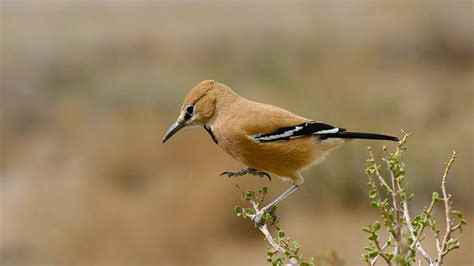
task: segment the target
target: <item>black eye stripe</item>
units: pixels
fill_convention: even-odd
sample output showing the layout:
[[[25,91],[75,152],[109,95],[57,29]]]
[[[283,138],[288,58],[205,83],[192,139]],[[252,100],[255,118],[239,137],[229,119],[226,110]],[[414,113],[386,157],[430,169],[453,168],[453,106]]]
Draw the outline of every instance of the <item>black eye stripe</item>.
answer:
[[[192,116],[187,113],[185,113],[184,118],[185,120],[189,120],[191,117]]]

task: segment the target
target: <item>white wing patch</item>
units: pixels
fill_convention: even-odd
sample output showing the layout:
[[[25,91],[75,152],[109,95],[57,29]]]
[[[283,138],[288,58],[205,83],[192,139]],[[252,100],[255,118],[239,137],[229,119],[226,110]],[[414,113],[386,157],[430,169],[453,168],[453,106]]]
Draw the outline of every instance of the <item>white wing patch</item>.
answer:
[[[332,128],[334,129],[324,130],[319,131],[312,133],[315,134],[333,134],[339,132],[339,128]]]
[[[330,125],[314,121],[310,121],[305,123],[298,125],[280,128],[270,133],[264,134],[260,134],[253,136],[254,140],[259,143],[281,141],[285,141],[306,136],[313,135],[334,134],[344,130]]]
[[[296,126],[293,130],[289,130],[284,132],[280,134],[268,135],[258,137],[260,136],[258,135],[254,136],[255,139],[260,142],[272,141],[280,139],[284,139],[289,138],[291,139],[294,135],[294,133],[304,128],[300,126]]]

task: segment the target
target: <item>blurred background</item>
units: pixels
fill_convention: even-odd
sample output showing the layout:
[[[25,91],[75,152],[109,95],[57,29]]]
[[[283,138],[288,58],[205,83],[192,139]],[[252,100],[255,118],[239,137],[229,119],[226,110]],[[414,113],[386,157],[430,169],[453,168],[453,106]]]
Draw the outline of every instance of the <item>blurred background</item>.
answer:
[[[354,130],[400,135],[402,129],[416,133],[410,138],[406,157],[409,187],[416,195],[412,211],[419,211],[429,203],[432,191],[439,190],[444,165],[454,149],[458,151],[458,159],[450,176],[448,189],[454,196],[455,207],[464,211],[469,222],[473,222],[473,92],[474,84],[473,1],[366,1],[270,2],[238,2],[54,1],[1,1],[1,67],[0,264],[5,265],[134,265],[143,264],[264,265],[267,244],[252,223],[236,217],[232,209],[241,202],[236,183],[244,189],[256,189],[267,185],[273,198],[291,184],[275,179],[271,182],[252,176],[228,179],[219,176],[220,172],[244,167],[215,145],[203,129],[182,131],[163,146],[160,141],[167,128],[178,116],[181,102],[189,90],[201,80],[212,79],[225,83],[246,98],[280,106],[303,116]],[[334,250],[345,265],[363,265],[360,254],[367,241],[360,228],[379,218],[377,212],[369,207],[365,173],[366,147],[370,145],[381,155],[381,145],[396,148],[392,143],[355,141],[332,153],[326,161],[306,172],[304,186],[280,206],[281,225],[290,237],[300,241],[306,256],[320,256]],[[461,238],[462,248],[448,256],[447,265],[473,265],[473,227],[469,224]]]

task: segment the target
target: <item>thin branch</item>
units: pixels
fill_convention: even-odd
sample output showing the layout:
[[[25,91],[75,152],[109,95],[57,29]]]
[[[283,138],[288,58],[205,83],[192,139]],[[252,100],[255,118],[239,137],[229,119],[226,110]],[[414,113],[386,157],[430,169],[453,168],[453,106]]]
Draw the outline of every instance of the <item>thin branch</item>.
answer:
[[[280,251],[285,252],[285,249],[279,245],[278,245],[269,231],[266,223],[260,225],[256,225],[257,229],[259,229],[263,234],[268,243],[270,244],[275,251]],[[254,200],[250,200],[250,204],[251,203],[255,213],[257,213],[260,211],[259,206],[260,204]],[[252,220],[254,220],[254,219],[256,215],[254,214],[246,214],[248,213],[244,214],[244,215]]]
[[[381,248],[380,246],[378,242],[379,241],[374,241],[379,252],[379,256],[378,254],[374,259],[371,260],[370,264],[371,266],[375,265],[376,262],[379,257],[381,257],[388,263],[386,264],[390,264],[390,260],[388,258],[384,253],[384,250],[389,246],[390,238],[389,239]]]
[[[390,163],[388,158],[386,146],[384,144],[383,149],[385,156],[384,160],[387,164],[387,168],[390,174],[391,183],[392,187],[391,191],[392,203],[395,215],[395,227],[396,231],[393,233],[394,239],[397,243],[394,250],[394,255],[397,256],[399,252],[399,247],[401,239],[401,225],[400,210],[398,202],[398,191],[402,190],[398,182],[396,173],[395,173],[393,168]],[[397,153],[400,151],[397,149]]]
[[[386,182],[382,176],[379,169],[374,156],[371,148],[369,147],[368,149],[370,157],[370,161],[373,165],[374,167],[375,173],[378,179],[384,188],[390,192],[391,193],[392,191],[390,187]]]
[[[411,246],[412,249],[416,244],[418,242],[419,242],[423,232],[426,227],[426,225],[422,225],[424,226],[421,226],[419,232],[418,232],[415,240]],[[431,216],[435,201],[433,199],[430,204],[430,205],[426,211],[427,214]],[[427,218],[429,218],[428,216]]]
[[[438,257],[437,261],[441,264],[445,255],[447,254],[446,249],[447,251],[447,244],[451,237],[451,233],[454,232],[452,225],[451,214],[451,210],[450,195],[448,195],[446,190],[447,180],[448,175],[455,160],[457,155],[456,151],[453,151],[451,158],[446,165],[446,167],[442,179],[442,183],[441,187],[444,201],[446,221],[446,231],[443,239],[441,248],[441,252],[438,252]]]
[[[279,245],[268,229],[267,223],[259,224],[255,223],[256,228],[265,236],[265,240],[269,243],[273,250],[277,252],[281,252],[283,255],[289,251],[284,247]],[[252,222],[257,214],[262,210],[260,207],[265,199],[266,192],[259,197],[253,195],[248,201],[251,205],[254,212],[250,213],[243,211],[242,214],[245,218],[249,218]],[[298,261],[294,258],[290,258],[290,265],[298,265]],[[242,193],[243,196],[245,193],[237,184],[236,186]]]
[[[265,238],[269,243],[275,251],[285,251],[284,248],[277,244],[269,231],[266,223],[264,223],[260,225],[256,225],[257,228],[264,234]],[[260,211],[259,205],[263,202],[264,197],[262,197],[258,202],[254,199],[250,200],[250,202],[256,214]],[[252,219],[253,221],[256,215],[254,214],[246,214],[248,218]]]
[[[406,197],[404,197],[402,206],[403,204],[404,212],[403,210],[405,220],[410,233],[413,239],[417,239],[416,240],[412,245],[416,245],[415,246],[417,250],[427,261],[431,265],[433,262],[433,260],[429,254],[424,249],[419,241],[419,234],[418,237],[415,234],[415,230],[413,227],[411,219],[409,212],[408,205]]]

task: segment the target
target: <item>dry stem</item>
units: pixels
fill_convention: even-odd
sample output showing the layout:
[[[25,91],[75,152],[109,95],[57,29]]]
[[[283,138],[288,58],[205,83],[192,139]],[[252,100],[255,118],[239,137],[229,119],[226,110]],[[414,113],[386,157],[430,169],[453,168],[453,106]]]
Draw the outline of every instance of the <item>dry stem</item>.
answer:
[[[451,158],[447,163],[442,179],[442,191],[445,209],[446,223],[446,231],[442,243],[441,247],[438,248],[438,254],[437,261],[440,265],[442,263],[444,256],[448,253],[447,247],[447,243],[451,237],[451,233],[455,231],[455,228],[453,228],[453,224],[451,219],[451,215],[452,207],[450,201],[450,195],[448,195],[446,190],[447,178],[457,154],[454,150]]]

